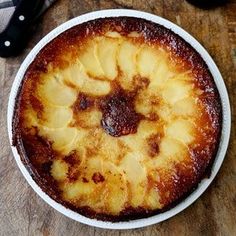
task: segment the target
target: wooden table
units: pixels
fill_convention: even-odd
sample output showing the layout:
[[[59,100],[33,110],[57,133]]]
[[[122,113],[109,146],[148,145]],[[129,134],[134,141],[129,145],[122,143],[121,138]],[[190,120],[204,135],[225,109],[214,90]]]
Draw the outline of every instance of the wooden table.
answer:
[[[0,235],[42,235],[46,236],[51,235],[115,235],[197,235],[236,235],[236,125],[235,121],[236,113],[236,1],[233,0],[225,6],[210,10],[197,9],[183,0],[93,0],[60,0],[49,9],[40,22],[37,31],[33,36],[26,50],[18,57],[6,59],[0,59],[0,106],[1,110],[0,119],[0,222]],[[6,119],[7,103],[11,86],[17,71],[24,58],[39,40],[50,31],[62,23],[83,13],[105,8],[128,8],[141,10],[162,16],[181,26],[202,43],[212,56],[219,67],[229,92],[232,110],[232,127],[231,140],[225,161],[216,178],[206,192],[190,207],[176,216],[162,223],[141,229],[120,231],[105,230],[87,226],[69,219],[53,209],[37,196],[27,183],[17,167],[10,149],[7,132]]]

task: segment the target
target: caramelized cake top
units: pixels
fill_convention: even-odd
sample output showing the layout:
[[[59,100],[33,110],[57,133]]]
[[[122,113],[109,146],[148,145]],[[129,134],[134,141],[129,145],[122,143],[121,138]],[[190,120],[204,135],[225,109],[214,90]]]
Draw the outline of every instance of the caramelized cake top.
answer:
[[[88,217],[113,221],[144,217],[169,208],[193,190],[204,176],[215,156],[218,146],[221,128],[221,104],[218,93],[212,77],[205,63],[197,52],[187,43],[171,31],[157,24],[141,19],[126,17],[118,17],[93,20],[76,26],[59,35],[41,50],[27,70],[17,98],[14,119],[14,141],[23,161],[36,181],[47,194],[60,203]]]

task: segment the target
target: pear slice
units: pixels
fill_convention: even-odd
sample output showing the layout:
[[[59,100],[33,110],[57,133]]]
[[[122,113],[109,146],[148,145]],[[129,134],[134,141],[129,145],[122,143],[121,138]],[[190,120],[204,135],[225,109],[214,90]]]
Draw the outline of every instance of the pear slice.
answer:
[[[44,107],[42,118],[40,124],[49,128],[60,128],[65,127],[69,124],[72,119],[73,114],[71,109],[70,108],[62,107],[54,107],[49,105]]]
[[[80,206],[89,206],[93,209],[99,212],[110,210],[111,214],[116,214],[120,212],[124,207],[124,205],[127,200],[127,188],[126,181],[124,177],[120,171],[116,166],[109,162],[103,162],[98,158],[89,158],[86,165],[86,172],[81,165],[80,172],[81,177],[73,183],[62,185],[63,192],[64,198],[72,202],[79,202]],[[82,181],[86,178],[86,182]]]
[[[45,126],[41,126],[40,128],[39,135],[43,136],[47,138],[52,142],[52,146],[54,150],[62,152],[69,148],[69,149],[68,152],[73,150],[71,149],[70,148],[70,147],[75,139],[77,134],[77,130],[76,128],[68,127],[54,129],[50,128],[48,128]]]
[[[104,162],[103,167],[103,171],[105,179],[105,183],[104,188],[102,194],[105,205],[109,210],[112,214],[116,214],[123,210],[128,197],[127,184],[125,177],[125,176],[119,168],[112,163],[108,161],[109,162]]]
[[[82,62],[77,61],[77,63],[68,68],[62,72],[63,74],[63,83],[69,86],[74,86],[78,88],[81,92],[87,93],[93,95],[98,95],[96,96],[104,95],[108,94],[110,91],[110,85],[108,81],[93,79],[87,74],[84,67],[81,63]]]
[[[149,90],[151,89],[146,89],[148,90],[140,91],[139,92],[135,100],[135,108],[137,112],[142,114],[149,118],[150,114],[157,114],[159,107],[160,98],[158,92]]]
[[[156,169],[164,169],[168,167],[169,168],[170,166],[171,156],[166,156],[163,152],[159,154],[154,158],[146,159],[145,165],[147,169],[147,173],[149,174],[151,173],[153,177],[153,173],[155,173],[154,177],[158,176],[156,174]]]
[[[149,87],[153,89],[154,88],[158,90],[158,89],[163,87],[168,79],[170,79],[175,73],[172,69],[166,52],[160,49],[156,52],[155,66],[150,75],[150,82],[151,80]]]
[[[159,130],[159,125],[154,122],[143,120],[142,120],[139,125],[138,128],[137,133],[133,134],[131,139],[130,135],[121,137],[120,138],[128,148],[128,149],[133,151],[134,152],[138,153],[140,154],[136,155],[136,160],[137,158],[141,161],[146,158],[146,138],[151,135],[158,132]]]
[[[105,33],[105,36],[109,38],[121,39],[120,38],[122,37],[118,32],[114,31],[109,31]]]
[[[99,40],[98,41],[97,46],[98,58],[105,75],[104,77],[109,80],[114,80],[118,73],[117,68],[117,63],[116,58],[118,46],[118,41],[117,39],[107,38],[103,38]]]
[[[99,149],[99,153],[103,158],[105,160],[109,160],[109,161],[118,165],[122,159],[129,150],[129,148],[125,143],[125,142],[120,139],[115,138],[104,132],[102,133],[101,142],[102,144]]]
[[[98,191],[96,188],[96,184],[93,182],[92,177],[94,173],[101,173],[102,171],[102,160],[98,158],[88,158],[84,164],[77,167],[77,172],[78,170],[79,175],[77,180],[71,183],[68,183],[63,186],[62,187],[64,191],[64,198],[65,198],[71,201],[76,201],[80,200],[80,206],[86,205],[86,204],[90,205],[94,201],[96,200],[96,196],[90,197],[94,194],[95,190],[97,195]],[[102,187],[101,184],[100,187]]]
[[[52,165],[51,168],[51,174],[54,179],[58,181],[65,181],[67,177],[68,167],[67,163],[65,161],[61,160],[57,159],[59,160],[54,160]]]
[[[121,81],[121,86],[125,89],[129,89],[132,84],[132,82],[133,76],[137,74],[137,67],[136,58],[140,49],[139,47],[132,43],[128,41],[124,41],[122,42],[117,55],[118,65],[123,75],[120,79]]]
[[[150,189],[146,194],[145,198],[145,202],[151,210],[152,209],[161,209],[162,205],[160,202],[160,195],[158,189],[153,187],[153,188]]]
[[[100,96],[108,94],[110,91],[110,85],[108,81],[94,80],[95,79],[86,78],[88,79],[84,80],[84,83],[80,90],[82,92],[97,96]]]
[[[140,161],[137,160],[140,159],[136,156],[140,154],[139,153],[132,152],[134,153],[128,153],[123,159],[120,165],[120,167],[123,171],[125,175],[128,182],[128,185],[131,190],[131,198],[130,202],[133,207],[137,207],[143,203],[146,190],[147,179],[146,178],[146,171],[145,167],[141,165]]]
[[[172,109],[172,113],[176,115],[177,116],[195,116],[200,113],[198,113],[198,109],[199,109],[197,105],[197,98],[191,97],[187,97],[185,98],[180,100],[176,102]]]
[[[173,80],[171,79],[167,81],[162,91],[162,96],[164,100],[165,101],[171,105],[172,105],[178,101],[187,97],[191,95],[193,90],[193,85],[185,81],[177,80]]]
[[[149,78],[152,73],[157,65],[157,54],[156,50],[150,47],[144,46],[140,51],[137,57],[137,65],[139,74],[143,77],[145,77]]]
[[[180,141],[186,144],[190,144],[193,140],[194,142],[194,131],[195,131],[193,123],[187,120],[183,119],[178,119],[174,120],[168,124],[165,130],[167,136],[171,137]]]
[[[96,186],[93,181],[91,181],[89,174],[91,174],[92,169],[87,169],[91,172],[85,171],[86,170],[84,165],[80,166],[73,170],[78,173],[77,179],[73,181],[65,181],[64,184],[61,184],[60,187],[63,192],[63,198],[68,201],[75,204],[79,204],[80,207],[84,206],[88,206],[92,205],[94,210],[96,210],[94,207],[95,207],[96,195],[93,197],[90,196],[94,195],[95,191],[98,196],[100,195],[96,190]]]
[[[171,121],[172,119],[171,108],[169,104],[166,104],[164,103],[160,105],[157,111],[157,113],[161,120],[165,121],[163,122]]]
[[[90,75],[94,77],[102,77],[104,76],[104,72],[101,66],[98,56],[98,46],[94,39],[94,41],[93,42],[89,42],[86,46],[84,50],[80,56],[79,54],[79,60],[83,65],[86,71]]]
[[[69,87],[64,84],[56,77],[49,76],[43,80],[43,84],[39,84],[38,91],[39,95],[43,101],[45,100],[53,105],[58,106],[71,106],[75,101],[77,97],[76,91],[73,89]]]
[[[194,80],[193,79],[192,71],[190,70],[183,72],[179,74],[174,75],[172,78],[174,80],[190,81]]]
[[[82,206],[86,204],[79,199],[85,196],[89,197],[89,194],[92,194],[94,190],[94,185],[89,183],[79,180],[71,183],[68,183],[62,186],[63,192],[63,197],[67,200],[71,201],[72,202],[78,202],[79,200],[81,201],[80,205]]]
[[[88,110],[90,111],[85,111],[79,112],[76,116],[76,126],[78,126],[87,129],[87,128],[100,127],[100,123],[102,118],[102,113],[100,111],[94,110]]]
[[[57,76],[61,76],[64,83],[69,85],[73,87],[74,86],[78,88],[81,88],[83,85],[84,81],[87,77],[86,73],[82,64],[78,61],[77,62],[71,65],[67,68],[63,70],[59,71],[61,72],[56,74]]]
[[[89,158],[84,166],[81,166],[79,170],[80,172],[80,178],[73,183],[68,184],[63,186],[64,193],[64,197],[69,200],[73,202],[80,201],[80,206],[84,206],[89,205],[93,209],[97,211],[101,211],[108,208],[110,213],[117,214],[122,210],[127,199],[127,186],[124,177],[120,171],[116,166],[109,162],[103,162],[101,158],[95,157],[93,158]],[[86,182],[82,181],[86,178]]]
[[[163,137],[160,144],[160,155],[166,156],[169,160],[170,158],[172,162],[175,161],[181,162],[182,161],[189,155],[188,152],[187,146],[175,139],[168,137]]]
[[[27,108],[24,112],[24,123],[25,123],[24,125],[29,128],[34,127],[32,126],[37,127],[39,124],[39,120],[38,120],[36,111],[35,111],[31,108]]]
[[[159,127],[158,123],[146,120],[144,120],[140,122],[137,133],[140,138],[143,139],[149,136],[154,133],[157,133],[159,131]]]

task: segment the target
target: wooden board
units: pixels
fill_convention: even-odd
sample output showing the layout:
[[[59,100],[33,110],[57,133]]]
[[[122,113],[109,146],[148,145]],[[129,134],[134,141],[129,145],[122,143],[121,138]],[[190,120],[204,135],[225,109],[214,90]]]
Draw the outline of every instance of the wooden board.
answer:
[[[41,20],[26,50],[18,57],[6,59],[0,59],[0,106],[1,110],[0,117],[0,220],[0,235],[45,235],[67,235],[65,236],[76,235],[82,236],[89,235],[119,236],[132,235],[140,236],[167,235],[236,235],[236,125],[235,121],[236,113],[236,1],[232,0],[225,6],[208,11],[195,8],[183,0],[93,0],[86,0],[82,1],[74,0],[59,0],[48,11]],[[18,69],[26,55],[43,36],[60,24],[85,12],[107,8],[126,8],[142,10],[162,16],[181,26],[196,38],[209,52],[219,67],[229,92],[232,110],[232,127],[231,140],[226,158],[220,171],[213,183],[205,193],[196,202],[183,212],[165,222],[141,229],[120,231],[99,229],[84,225],[69,219],[53,209],[37,196],[29,186],[17,167],[10,149],[7,132],[6,119],[7,104],[11,86]]]

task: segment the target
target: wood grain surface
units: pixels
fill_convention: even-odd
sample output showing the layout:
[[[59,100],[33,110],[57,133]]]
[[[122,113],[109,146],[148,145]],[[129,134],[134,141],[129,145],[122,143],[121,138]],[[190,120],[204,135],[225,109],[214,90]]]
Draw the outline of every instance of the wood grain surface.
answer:
[[[46,236],[51,235],[76,235],[83,236],[97,235],[106,236],[111,235],[115,236],[122,235],[149,236],[160,235],[236,235],[236,125],[235,121],[236,111],[236,0],[232,0],[225,6],[209,10],[202,10],[194,7],[183,0],[67,0],[58,0],[47,12],[39,22],[37,29],[28,45],[26,50],[18,57],[6,59],[0,59],[0,162],[0,235],[42,235]],[[62,23],[83,13],[105,8],[126,8],[142,10],[164,17],[181,26],[196,38],[209,52],[218,66],[222,74],[230,96],[232,112],[232,128],[231,139],[226,158],[215,180],[203,195],[194,204],[176,216],[159,224],[137,230],[105,230],[87,226],[71,220],[54,210],[35,194],[26,182],[15,163],[8,140],[6,120],[7,104],[10,90],[15,76],[24,58],[39,40],[50,31]]]

